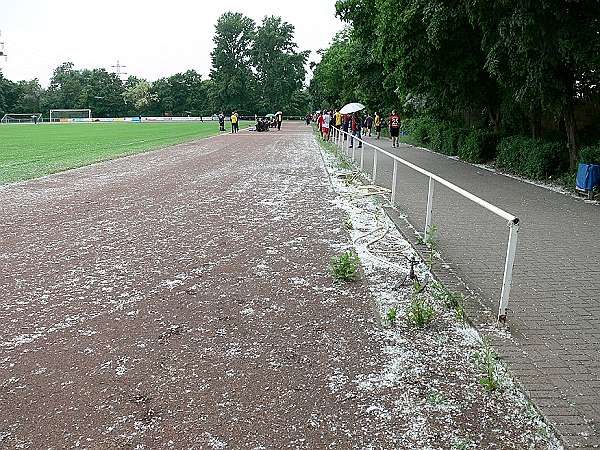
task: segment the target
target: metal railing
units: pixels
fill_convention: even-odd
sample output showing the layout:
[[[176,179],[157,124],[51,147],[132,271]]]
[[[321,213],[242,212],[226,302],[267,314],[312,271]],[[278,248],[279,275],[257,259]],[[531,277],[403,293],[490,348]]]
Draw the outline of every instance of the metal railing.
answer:
[[[512,283],[512,275],[517,246],[518,234],[520,222],[517,217],[442,178],[424,169],[347,132],[333,127],[331,136],[335,145],[339,147],[342,151],[356,163],[356,154],[357,146],[353,145],[350,156],[350,142],[357,141],[363,144],[360,149],[360,170],[364,172],[364,151],[366,146],[373,148],[373,166],[371,182],[376,185],[377,175],[378,153],[387,156],[393,160],[392,184],[390,201],[394,205],[397,194],[398,168],[401,164],[428,177],[429,181],[427,203],[425,214],[425,227],[423,235],[426,242],[432,225],[433,205],[433,200],[436,182],[484,208],[507,221],[509,232],[501,295],[499,302],[498,321],[505,322]],[[345,134],[346,140],[342,139]]]

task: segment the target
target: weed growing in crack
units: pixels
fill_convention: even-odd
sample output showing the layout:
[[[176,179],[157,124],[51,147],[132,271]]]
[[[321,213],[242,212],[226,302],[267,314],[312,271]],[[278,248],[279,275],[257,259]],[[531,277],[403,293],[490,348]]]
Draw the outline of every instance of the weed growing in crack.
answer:
[[[454,310],[456,319],[462,322],[466,321],[466,314],[464,308],[464,297],[461,293],[453,292],[446,288],[443,284],[437,282],[432,285],[432,294],[436,300],[442,303],[447,309]]]
[[[435,391],[430,393],[429,393],[427,397],[427,403],[431,405],[436,406],[446,404],[446,400],[445,399],[441,393]]]
[[[421,283],[420,280],[416,279],[413,282],[413,291],[415,294],[419,294],[424,291],[427,286],[427,283],[425,282]]]
[[[425,238],[424,243],[429,249],[428,266],[431,271],[432,269],[435,255],[437,252],[439,242],[438,237],[438,228],[436,224],[430,225],[428,230],[426,240]]]
[[[481,385],[485,387],[487,391],[492,392],[497,390],[499,386],[499,381],[497,375],[497,362],[498,364],[497,356],[491,346],[490,342],[486,339],[484,339],[482,348],[478,354],[478,360],[480,367],[484,374],[484,375],[479,381]]]
[[[453,450],[467,450],[471,448],[473,448],[473,444],[470,441],[461,439],[458,439],[453,442],[452,447]]]
[[[408,321],[413,325],[420,328],[424,328],[432,322],[435,316],[435,310],[429,303],[425,297],[418,294],[413,294],[412,300],[408,309]]]
[[[466,313],[464,309],[464,300],[462,296],[461,297],[454,308],[455,314],[455,318],[460,322],[466,322],[467,318]]]
[[[391,307],[388,311],[386,315],[386,321],[390,327],[395,327],[397,320],[397,314],[398,312],[396,307]]]
[[[338,161],[339,168],[343,169],[344,170],[351,170],[352,168],[351,164],[345,159],[340,156],[336,154]]]
[[[357,276],[360,260],[358,256],[355,252],[349,250],[338,257],[332,258],[330,266],[332,275],[336,280],[347,281],[355,281]]]

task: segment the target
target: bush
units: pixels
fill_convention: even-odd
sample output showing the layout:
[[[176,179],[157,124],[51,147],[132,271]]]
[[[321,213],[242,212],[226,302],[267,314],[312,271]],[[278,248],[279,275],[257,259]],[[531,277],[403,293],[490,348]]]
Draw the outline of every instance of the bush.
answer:
[[[458,155],[462,160],[474,163],[482,163],[490,160],[494,158],[496,147],[496,136],[491,132],[481,129],[472,129],[466,136],[458,149]]]
[[[526,155],[524,163],[524,175],[536,179],[542,179],[551,177],[559,174],[565,171],[568,167],[568,161],[565,157],[567,153],[565,145],[555,142],[545,142],[536,147],[532,148]]]
[[[416,117],[418,118],[406,119],[403,122],[403,127],[405,131],[416,140],[419,144],[426,144],[430,141],[433,129],[436,125],[434,120],[428,117]]]
[[[547,178],[561,174],[567,170],[568,166],[568,153],[566,150],[565,145],[558,142],[551,142],[519,136],[513,136],[504,139],[499,143],[497,151],[496,164],[499,168],[534,179],[542,179]]]
[[[447,125],[443,122],[439,122],[435,121],[437,122],[433,122],[429,128],[429,148],[437,152],[443,152],[444,144],[444,137],[447,131]]]
[[[458,154],[458,150],[469,130],[465,130],[454,126],[451,122],[445,121],[437,121],[428,117],[418,117],[420,118],[405,119],[403,122],[403,129],[417,142],[422,145],[427,145],[430,149],[444,154],[453,156]]]
[[[442,153],[452,156],[458,155],[459,149],[464,142],[469,133],[468,129],[459,128],[453,127],[449,127],[446,131],[443,140],[443,144]]]
[[[587,164],[600,164],[600,142],[596,146],[592,146],[588,147],[582,149],[580,153],[580,162]]]

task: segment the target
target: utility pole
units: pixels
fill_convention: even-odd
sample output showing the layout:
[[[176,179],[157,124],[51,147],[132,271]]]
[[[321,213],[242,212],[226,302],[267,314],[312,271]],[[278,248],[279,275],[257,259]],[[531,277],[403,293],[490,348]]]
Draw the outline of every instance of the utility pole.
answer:
[[[123,77],[127,75],[128,74],[121,69],[127,68],[125,67],[127,66],[119,64],[121,63],[119,61],[118,59],[116,65],[111,66],[114,70],[115,68],[115,72],[122,81]]]
[[[3,56],[6,62],[7,58],[7,55],[5,51],[4,45],[5,45],[3,41],[1,39],[1,30],[0,33],[0,60]]]

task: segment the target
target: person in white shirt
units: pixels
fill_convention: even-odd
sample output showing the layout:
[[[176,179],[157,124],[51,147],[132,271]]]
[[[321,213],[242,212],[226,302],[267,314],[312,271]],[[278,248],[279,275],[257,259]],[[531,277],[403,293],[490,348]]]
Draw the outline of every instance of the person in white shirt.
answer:
[[[331,117],[329,111],[325,111],[323,115],[323,126],[322,124],[323,131],[323,140],[325,141],[329,141],[330,123]]]

